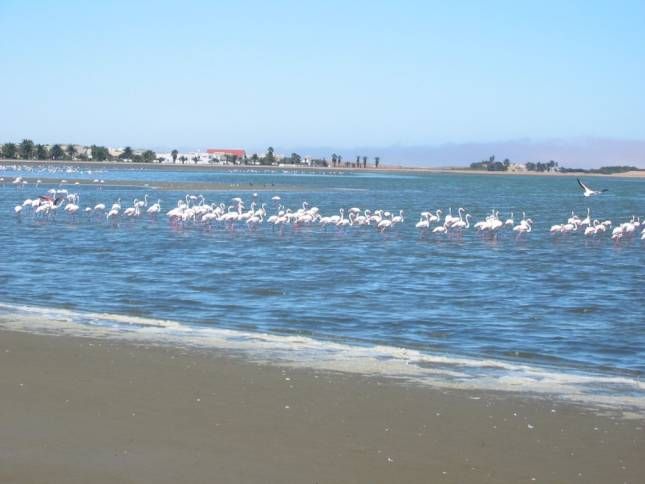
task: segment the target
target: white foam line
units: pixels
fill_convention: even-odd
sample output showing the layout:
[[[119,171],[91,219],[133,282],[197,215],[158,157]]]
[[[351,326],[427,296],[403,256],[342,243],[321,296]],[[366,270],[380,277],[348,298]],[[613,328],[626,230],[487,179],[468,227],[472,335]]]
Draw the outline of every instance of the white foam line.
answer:
[[[629,410],[638,416],[645,416],[645,382],[627,377],[568,373],[494,360],[433,355],[416,350],[380,345],[370,347],[323,341],[303,336],[285,336],[208,327],[190,326],[174,321],[100,313],[89,313],[58,309],[0,303],[0,327],[13,330],[51,334],[64,334],[87,337],[124,339],[132,341],[219,349],[241,352],[254,361],[317,369],[401,378],[418,383],[444,388],[524,392],[553,396],[597,407]]]

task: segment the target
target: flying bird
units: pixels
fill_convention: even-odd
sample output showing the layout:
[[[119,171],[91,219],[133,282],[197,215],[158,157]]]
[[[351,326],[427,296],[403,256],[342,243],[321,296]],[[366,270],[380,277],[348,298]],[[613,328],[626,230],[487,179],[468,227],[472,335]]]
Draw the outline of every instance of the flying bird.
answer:
[[[591,196],[600,194],[608,191],[608,189],[597,190],[593,190],[589,187],[583,183],[577,177],[577,181],[579,185],[583,191],[583,195],[586,197],[590,197]]]

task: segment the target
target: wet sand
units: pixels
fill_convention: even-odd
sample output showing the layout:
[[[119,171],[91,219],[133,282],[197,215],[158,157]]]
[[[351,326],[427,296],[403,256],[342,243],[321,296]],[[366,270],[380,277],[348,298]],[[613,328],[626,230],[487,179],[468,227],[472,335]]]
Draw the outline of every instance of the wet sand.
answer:
[[[1,330],[0,339],[0,483],[144,483],[211,482],[228,483],[605,483],[642,482],[645,471],[645,422],[595,414],[575,406],[507,394],[458,391],[447,392],[375,378],[259,365],[217,351],[141,346],[116,341],[20,333]]]

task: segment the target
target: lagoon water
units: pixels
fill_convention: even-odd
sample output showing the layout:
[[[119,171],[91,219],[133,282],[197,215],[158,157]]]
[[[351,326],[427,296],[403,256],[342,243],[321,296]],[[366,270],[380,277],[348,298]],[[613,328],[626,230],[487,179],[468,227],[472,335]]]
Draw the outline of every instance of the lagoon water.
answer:
[[[155,182],[204,182],[230,185],[230,191],[201,191],[208,202],[226,202],[239,195],[249,203],[254,189],[272,214],[271,196],[280,195],[283,204],[296,210],[305,199],[328,215],[350,207],[406,211],[405,223],[383,235],[368,227],[342,231],[312,227],[276,233],[266,223],[256,231],[171,226],[164,216],[112,225],[90,221],[83,214],[74,222],[61,211],[54,222],[36,221],[26,212],[18,219],[12,207],[56,185],[28,186],[20,190],[5,182],[0,191],[0,323],[37,327],[42,318],[72,320],[78,326],[126,333],[149,327],[161,328],[180,342],[196,343],[201,335],[247,349],[253,346],[284,361],[327,362],[327,368],[350,369],[351,365],[440,384],[553,393],[601,405],[619,405],[645,411],[645,242],[636,237],[616,244],[606,235],[593,240],[578,234],[554,238],[547,232],[550,225],[566,221],[572,210],[584,217],[589,206],[593,218],[621,222],[645,213],[645,179],[592,178],[590,185],[610,189],[604,196],[584,199],[573,177],[371,173],[311,173],[134,170],[119,168],[70,173],[3,167],[0,173],[7,181],[18,175],[36,178],[131,180],[150,187],[66,186],[79,193],[81,207],[123,199],[124,207],[147,192],[152,202],[160,199],[165,214],[187,191],[156,190]],[[523,211],[535,221],[534,231],[519,239],[508,230],[496,240],[483,239],[471,229],[461,237],[420,236],[414,227],[421,211],[465,207],[477,221],[496,208],[504,220],[513,210],[517,222]],[[271,189],[290,185],[292,190]]]

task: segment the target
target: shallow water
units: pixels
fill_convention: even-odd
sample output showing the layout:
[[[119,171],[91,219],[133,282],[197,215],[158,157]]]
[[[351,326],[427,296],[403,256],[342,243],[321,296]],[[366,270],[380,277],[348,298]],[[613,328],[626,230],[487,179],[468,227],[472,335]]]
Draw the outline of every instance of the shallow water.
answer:
[[[585,200],[573,178],[463,175],[451,174],[302,174],[201,171],[180,172],[112,169],[91,173],[37,173],[4,169],[0,174],[8,180],[14,176],[106,179],[147,181],[191,181],[238,184],[232,192],[203,192],[208,202],[227,202],[236,195],[250,201],[253,188],[263,184],[303,186],[302,192],[259,192],[259,199],[272,207],[271,196],[280,195],[284,204],[296,210],[305,199],[328,215],[353,206],[406,212],[406,222],[385,235],[367,227],[342,231],[312,227],[278,233],[265,225],[255,232],[171,226],[164,218],[120,223],[118,227],[81,217],[75,222],[61,212],[54,221],[36,221],[26,212],[19,220],[13,213],[14,205],[43,193],[52,186],[0,187],[0,303],[124,315],[176,321],[200,327],[294,336],[364,347],[384,346],[406,348],[422,354],[472,361],[493,361],[512,367],[526,365],[556,374],[625,379],[629,383],[624,389],[609,386],[608,393],[645,399],[641,381],[645,370],[645,242],[636,237],[613,244],[608,233],[594,241],[577,234],[555,238],[548,233],[549,226],[566,220],[572,210],[584,217],[589,206],[593,217],[621,222],[645,213],[645,179],[590,178],[591,186],[609,188],[608,194]],[[512,210],[518,222],[523,211],[535,221],[534,231],[519,239],[509,230],[495,240],[483,239],[471,229],[461,237],[420,236],[414,226],[422,210],[466,207],[477,221],[496,208],[504,220]],[[143,197],[144,190],[68,186],[80,194],[82,206]],[[148,189],[151,201],[161,198],[164,213],[186,193]],[[474,375],[486,379],[488,366],[481,364]],[[602,382],[593,391],[603,391]]]

